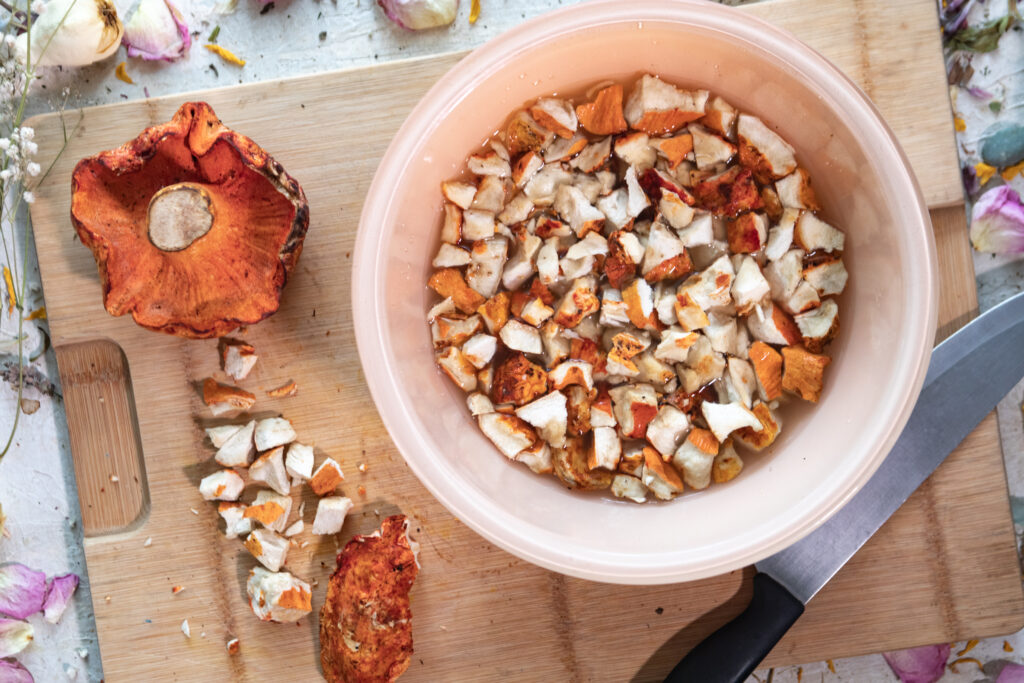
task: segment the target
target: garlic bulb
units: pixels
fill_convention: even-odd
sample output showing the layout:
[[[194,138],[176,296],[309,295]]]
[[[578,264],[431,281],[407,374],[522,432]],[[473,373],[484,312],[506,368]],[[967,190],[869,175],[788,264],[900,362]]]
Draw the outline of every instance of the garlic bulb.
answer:
[[[389,19],[403,28],[411,30],[419,30],[433,28],[448,25],[454,21],[458,6],[458,0],[378,0],[378,4],[382,7]]]
[[[102,60],[115,52],[120,44],[123,28],[114,5],[110,0],[50,0],[31,26],[31,38],[32,64],[38,66],[83,66]],[[17,36],[16,48],[19,59],[24,61],[28,52],[28,33]]]

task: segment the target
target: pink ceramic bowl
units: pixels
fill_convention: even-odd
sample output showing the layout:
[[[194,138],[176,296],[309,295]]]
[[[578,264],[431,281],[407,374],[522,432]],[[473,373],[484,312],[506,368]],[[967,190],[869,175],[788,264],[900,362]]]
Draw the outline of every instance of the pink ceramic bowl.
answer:
[[[804,537],[850,499],[874,472],[901,431],[923,381],[936,326],[937,268],[928,213],[902,150],[866,96],[829,62],[791,35],[736,10],[706,2],[655,0],[628,2],[609,0],[581,4],[529,21],[470,54],[439,81],[412,112],[386,151],[365,201],[355,251],[352,291],[356,338],[367,382],[388,432],[420,480],[456,517],[497,545],[526,560],[565,574],[608,582],[642,584],[678,582],[727,572],[757,561]],[[789,404],[781,437],[769,453],[746,459],[746,468],[735,481],[665,503],[639,505],[567,491],[554,477],[541,477],[503,457],[479,431],[465,406],[464,395],[435,368],[425,315],[434,296],[425,286],[439,239],[441,212],[440,182],[461,172],[466,156],[491,135],[513,110],[537,96],[561,92],[575,93],[602,79],[629,79],[642,72],[653,72],[674,83],[711,89],[741,109],[760,115],[797,149],[799,162],[810,171],[826,217],[846,231],[850,283],[840,302],[842,327],[819,405]]]

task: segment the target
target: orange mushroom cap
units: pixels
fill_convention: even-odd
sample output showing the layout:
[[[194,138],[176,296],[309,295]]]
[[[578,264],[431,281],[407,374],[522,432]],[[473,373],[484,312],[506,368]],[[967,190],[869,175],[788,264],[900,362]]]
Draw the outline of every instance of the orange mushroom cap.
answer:
[[[81,160],[73,171],[71,217],[80,239],[94,254],[102,283],[105,309],[116,317],[130,312],[135,322],[143,327],[189,338],[217,337],[270,316],[278,309],[283,288],[298,259],[309,220],[307,200],[300,186],[271,156],[250,139],[223,126],[208,103],[184,103],[170,122],[149,128],[121,147]]]

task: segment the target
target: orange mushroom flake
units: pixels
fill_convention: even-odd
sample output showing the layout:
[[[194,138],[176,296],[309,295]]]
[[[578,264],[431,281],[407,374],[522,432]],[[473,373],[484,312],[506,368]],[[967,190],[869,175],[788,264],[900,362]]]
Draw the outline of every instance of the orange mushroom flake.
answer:
[[[116,316],[131,314],[137,325],[188,338],[216,337],[266,318],[278,309],[284,286],[299,257],[309,220],[307,199],[298,183],[254,141],[223,126],[208,103],[194,102],[183,105],[170,122],[152,127],[122,146],[79,161],[72,176],[71,219],[82,242],[93,252],[100,274],[106,311]]]

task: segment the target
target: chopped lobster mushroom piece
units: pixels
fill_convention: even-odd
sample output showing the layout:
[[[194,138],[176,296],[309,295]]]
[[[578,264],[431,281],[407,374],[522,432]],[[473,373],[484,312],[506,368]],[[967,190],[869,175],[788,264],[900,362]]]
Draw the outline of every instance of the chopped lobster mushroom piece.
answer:
[[[625,117],[632,128],[653,135],[666,135],[674,132],[686,124],[704,116],[709,93],[705,90],[688,91],[680,89],[650,74],[645,74],[637,83],[627,99],[624,110]]]
[[[756,308],[754,313],[747,317],[747,324],[748,330],[753,339],[776,345],[787,345],[800,343],[802,339],[799,330],[793,320],[781,307],[770,304]]]
[[[436,271],[430,278],[428,285],[443,297],[450,297],[458,310],[464,313],[471,314],[487,300],[466,284],[462,274],[458,269],[446,268]]]
[[[648,135],[642,132],[635,132],[620,136],[614,141],[614,154],[628,165],[635,166],[640,170],[653,167],[657,159],[657,151],[651,145],[651,141]]]
[[[766,244],[768,232],[767,219],[764,214],[755,212],[747,212],[728,222],[727,227],[728,244],[731,251],[735,253],[753,253],[759,251]]]
[[[729,390],[730,400],[738,402],[748,408],[752,407],[754,395],[757,390],[757,379],[753,367],[749,362],[737,357],[730,357],[727,361],[727,369],[729,382],[727,386]]]
[[[586,174],[595,173],[606,166],[611,156],[612,146],[612,137],[608,137],[585,146],[578,156],[569,165]]]
[[[488,330],[493,335],[497,334],[507,321],[509,316],[510,302],[510,298],[507,292],[500,292],[479,305],[477,310]]]
[[[739,314],[744,315],[749,314],[755,305],[763,302],[771,292],[770,285],[754,257],[745,257],[737,270],[731,291],[732,297]]]
[[[601,304],[596,295],[597,278],[592,275],[575,279],[571,287],[559,302],[554,319],[556,323],[566,328],[576,328],[584,318],[598,311]]]
[[[261,452],[295,441],[297,435],[289,420],[278,417],[261,420],[257,422],[254,432],[254,438],[256,449]]]
[[[557,135],[564,138],[572,138],[578,126],[577,116],[572,104],[564,100],[552,98],[540,98],[528,111],[537,123],[552,131]]]
[[[664,220],[673,228],[680,231],[690,225],[695,215],[695,210],[675,193],[667,191],[663,191],[658,206],[660,212]]]
[[[246,536],[252,531],[252,520],[245,517],[246,505],[236,502],[221,502],[218,506],[218,513],[225,522],[225,536],[228,538],[237,538],[239,535]]]
[[[256,617],[263,621],[270,621],[284,623],[294,623],[312,611],[311,600],[312,596],[310,585],[287,572],[269,572],[259,566],[250,571],[246,587],[250,606]]]
[[[730,441],[722,444],[718,454],[715,458],[712,465],[712,480],[716,483],[724,483],[730,481],[739,475],[743,467],[743,462]]]
[[[475,242],[471,254],[471,262],[466,274],[466,281],[468,285],[484,297],[489,298],[495,294],[501,281],[502,271],[507,257],[508,247],[508,240],[503,237],[494,237],[489,239],[482,239]]]
[[[805,348],[814,353],[821,353],[823,349],[835,336],[838,332],[839,327],[838,306],[833,299],[827,299],[818,307],[801,314],[794,316],[794,321],[803,337]]]
[[[463,357],[467,360],[477,369],[481,369],[489,363],[494,356],[497,346],[497,339],[492,336],[484,334],[477,334],[466,341],[463,345],[461,350]]]
[[[226,469],[215,472],[200,480],[199,490],[204,500],[237,501],[244,487],[244,480],[234,470]]]
[[[444,217],[441,232],[441,241],[447,243],[452,244],[456,244],[462,239],[462,229],[463,217],[462,210],[457,206],[451,203],[446,202],[444,205]]]
[[[626,214],[630,219],[635,218],[646,209],[650,205],[650,201],[639,182],[636,167],[630,166],[626,172],[624,178],[626,185],[627,196],[626,207]]]
[[[524,109],[515,114],[505,129],[505,144],[513,157],[528,151],[537,151],[548,145],[554,137],[554,133],[541,125]]]
[[[495,235],[496,222],[494,213],[487,210],[467,209],[463,214],[462,239],[473,242],[490,238]]]
[[[226,467],[247,467],[254,454],[253,436],[257,421],[253,420],[240,428],[221,445],[215,456],[216,462]]]
[[[706,488],[710,485],[713,462],[719,451],[719,442],[710,431],[699,428],[693,428],[673,455],[672,462],[681,473],[686,485],[696,490],[701,490]]]
[[[571,385],[563,391],[567,399],[567,434],[574,436],[584,435],[595,426],[591,423],[591,414],[592,398],[590,392],[578,385]]]
[[[644,255],[641,273],[648,282],[652,283],[667,279],[675,280],[685,276],[692,270],[692,264],[683,244],[669,227],[655,222],[651,227]]]
[[[466,318],[443,316],[437,318],[431,325],[432,338],[435,349],[441,349],[451,346],[459,346],[479,331],[483,326],[480,315],[474,315]]]
[[[809,175],[803,168],[797,168],[794,172],[775,181],[775,189],[782,206],[786,208],[816,210],[820,208],[815,194],[811,184]]]
[[[646,437],[649,443],[665,458],[669,458],[676,450],[689,428],[690,424],[686,414],[674,406],[668,405],[662,405],[658,411],[657,415],[648,425]]]
[[[804,400],[815,402],[819,400],[823,385],[824,370],[832,360],[827,356],[814,354],[800,347],[789,346],[782,349],[784,364],[782,383],[782,389],[800,395]]]
[[[211,427],[204,430],[211,443],[215,448],[219,448],[241,429],[243,425],[223,425],[221,426]]]
[[[721,136],[732,139],[732,131],[738,111],[718,95],[711,97],[706,106],[706,113],[698,122]]]
[[[528,219],[534,208],[532,201],[522,193],[517,193],[496,216],[497,221],[507,225],[515,225],[523,222]]]
[[[521,451],[515,456],[515,460],[524,464],[536,474],[551,474],[553,471],[553,464],[551,447],[544,441],[538,440],[535,444]]]
[[[461,389],[465,392],[472,392],[477,388],[476,369],[472,363],[464,356],[460,349],[451,345],[436,355],[436,361],[441,370]]]
[[[512,255],[505,264],[502,272],[501,283],[507,290],[512,291],[516,290],[526,283],[536,270],[535,262],[537,255],[543,244],[543,240],[535,235],[527,234],[521,238],[516,238]]]
[[[728,141],[699,125],[692,125],[688,128],[693,138],[695,163],[700,170],[710,169],[719,164],[729,161],[736,153],[736,147]]]
[[[641,329],[657,329],[658,323],[654,306],[654,293],[649,283],[644,278],[636,278],[622,290],[622,296],[630,322],[635,326]]]
[[[658,399],[657,394],[653,386],[646,384],[626,384],[609,390],[615,418],[623,435],[630,438],[641,439],[645,438],[648,425],[656,417],[658,410]]]
[[[762,429],[756,430],[749,428],[743,428],[735,432],[734,437],[736,441],[754,450],[759,451],[771,445],[775,440],[780,430],[781,425],[777,418],[773,415],[769,407],[764,402],[759,402],[754,405],[752,412],[757,416],[761,423]]]
[[[541,329],[541,338],[544,349],[544,359],[547,366],[553,368],[569,356],[571,348],[571,342],[564,334],[564,328],[550,320],[545,322]]]
[[[559,390],[563,389],[570,385],[580,385],[589,390],[593,389],[594,385],[592,364],[581,360],[568,360],[559,364],[548,373],[550,384],[554,389]]]
[[[287,474],[292,477],[294,482],[302,482],[309,481],[312,475],[314,460],[314,451],[312,447],[295,442],[289,445],[285,459],[285,466]]]
[[[607,239],[597,232],[589,232],[582,239],[571,246],[567,251],[566,258],[573,259],[579,259],[593,256],[606,255],[609,250]]]
[[[600,210],[606,219],[606,223],[617,229],[621,229],[627,226],[632,222],[633,218],[629,213],[628,193],[624,188],[619,188],[597,199],[595,203],[596,207]]]
[[[577,236],[582,237],[587,233],[593,231],[600,232],[605,219],[604,214],[592,205],[578,188],[571,185],[560,185],[557,190],[554,203],[554,208],[565,221],[567,221]]]
[[[676,380],[676,373],[672,367],[655,358],[649,350],[637,356],[633,361],[638,371],[636,381],[652,384],[661,392],[667,391],[670,384]]]
[[[569,487],[581,490],[599,490],[609,488],[612,478],[612,473],[604,468],[597,468],[591,469],[588,465],[588,454],[582,438],[569,438],[564,448],[556,448],[552,450],[553,469],[556,476]]]
[[[523,353],[513,353],[506,357],[495,369],[491,398],[498,404],[511,403],[517,406],[521,406],[548,392],[548,379],[547,374],[543,367],[527,359]]]
[[[782,355],[772,347],[760,341],[756,341],[750,345],[748,354],[764,398],[769,401],[774,400],[782,396],[782,368],[783,364]]]
[[[683,377],[686,391],[693,392],[712,381],[721,377],[726,367],[726,362],[721,353],[715,351],[709,338],[701,333],[689,350],[686,372]]]
[[[801,280],[791,295],[784,299],[778,301],[779,306],[792,315],[800,314],[815,308],[820,304],[820,298],[813,286],[812,286],[805,281]]]
[[[760,182],[767,182],[788,175],[796,169],[795,151],[792,147],[758,118],[747,114],[740,114],[737,123],[737,135],[739,142],[739,155],[741,164],[752,169]]]
[[[319,500],[311,532],[315,535],[332,535],[340,532],[347,514],[353,508],[353,503],[350,498],[339,496],[327,496]]]
[[[799,249],[791,249],[780,258],[769,263],[764,270],[764,275],[770,287],[771,296],[777,300],[785,300],[793,296],[803,277],[803,263],[805,252]]]
[[[576,106],[576,114],[580,125],[587,131],[595,135],[610,135],[623,132],[628,128],[623,115],[623,90],[621,85],[613,84],[599,91],[592,102]]]
[[[558,188],[571,183],[573,174],[564,170],[557,164],[550,164],[542,167],[524,186],[523,192],[537,207],[544,207],[551,206],[554,202]]]
[[[618,468],[618,472],[642,479],[645,455],[644,452],[652,449],[643,442],[638,441],[624,442],[623,451]]]
[[[688,361],[689,350],[696,342],[699,336],[697,333],[684,331],[679,326],[673,326],[663,331],[660,341],[653,354],[655,358],[664,362],[677,363],[684,363]]]
[[[292,499],[286,495],[282,495],[267,489],[261,489],[252,504],[245,509],[244,516],[248,519],[257,521],[263,526],[274,531],[280,532],[285,529],[292,506]]]
[[[564,445],[567,427],[568,416],[565,395],[556,390],[548,394],[516,409],[514,414],[535,428],[540,437],[553,446],[560,447]]]
[[[483,176],[495,176],[500,178],[504,178],[511,175],[511,168],[508,160],[500,156],[496,150],[490,150],[483,153],[470,156],[467,161],[467,165],[472,173]]]
[[[642,481],[655,496],[662,500],[668,500],[683,492],[685,484],[672,464],[665,462],[657,451],[649,447],[644,449],[644,465],[642,477]]]
[[[284,462],[284,447],[278,446],[260,455],[249,467],[250,480],[263,482],[282,495],[289,495],[291,485]]]
[[[464,210],[469,209],[477,192],[477,187],[471,184],[457,181],[445,181],[441,183],[442,193],[447,200],[456,206]]]
[[[256,364],[258,357],[253,346],[243,342],[229,340],[225,340],[221,346],[222,367],[227,375],[237,382],[246,378]]]
[[[658,138],[649,140],[651,147],[656,150],[658,155],[666,160],[670,170],[674,170],[685,161],[693,159],[693,136],[687,132],[667,138]]]
[[[588,145],[588,139],[580,132],[568,139],[556,138],[543,152],[543,157],[546,164],[551,164],[568,161],[580,153]]]
[[[776,225],[770,229],[767,243],[764,250],[764,254],[771,262],[783,257],[793,247],[793,239],[796,222],[799,217],[799,211],[786,208]]]
[[[617,427],[617,422],[614,416],[611,398],[606,387],[601,387],[596,396],[590,404],[590,423],[592,427]]]
[[[708,325],[710,321],[703,308],[696,302],[691,294],[691,287],[695,287],[700,280],[692,278],[689,286],[685,283],[679,288],[674,306],[676,317],[679,324],[686,331],[698,330]]]
[[[625,474],[616,474],[613,478],[610,489],[611,493],[618,498],[623,498],[638,503],[644,503],[646,500],[647,488],[639,478]]]
[[[470,252],[462,248],[453,245],[443,241],[438,252],[431,264],[436,268],[459,267],[464,266],[469,264],[471,260]]]
[[[822,297],[841,294],[845,287],[848,277],[847,271],[842,261],[837,258],[804,268],[803,277],[818,293]]]
[[[483,414],[495,412],[494,406],[488,396],[483,393],[478,392],[469,395],[467,398],[467,406],[469,407],[471,415],[475,417]]]
[[[718,313],[710,313],[709,318],[709,323],[702,331],[703,335],[710,342],[712,350],[721,354],[734,354],[738,333],[738,326],[735,317]]]
[[[621,456],[621,443],[614,428],[608,427],[594,427],[593,432],[593,438],[588,451],[587,460],[587,466],[591,469],[602,468],[608,470],[615,470]]]
[[[508,349],[533,354],[539,354],[543,352],[543,348],[539,331],[534,327],[514,319],[507,322],[499,334],[501,340]]]
[[[221,384],[209,377],[203,384],[203,401],[210,408],[212,415],[217,416],[237,410],[247,410],[255,404],[255,395],[237,387]]]
[[[344,480],[344,476],[340,466],[333,458],[327,457],[314,472],[310,482],[310,486],[316,495],[323,496],[332,493],[337,487]]]
[[[522,188],[544,165],[544,161],[541,155],[535,151],[528,151],[517,159],[512,168],[512,179],[516,187]]]
[[[537,434],[526,421],[514,415],[509,415],[498,413],[488,413],[477,417],[478,423],[482,431],[508,459],[514,459],[519,452],[533,445],[537,440]]]
[[[803,212],[796,222],[794,232],[794,242],[807,252],[820,250],[828,252],[842,251],[844,247],[845,237],[842,232],[808,212]]]
[[[277,572],[285,563],[290,544],[289,540],[266,528],[253,530],[246,539],[244,545],[255,558],[268,569],[273,572]]]
[[[431,324],[439,317],[443,315],[451,316],[456,310],[453,300],[449,297],[447,297],[430,308],[427,314],[427,322]]]
[[[720,442],[724,441],[733,431],[745,427],[750,427],[757,431],[761,429],[761,422],[754,413],[743,405],[737,402],[722,404],[705,401],[701,405],[701,411],[711,431]]]

